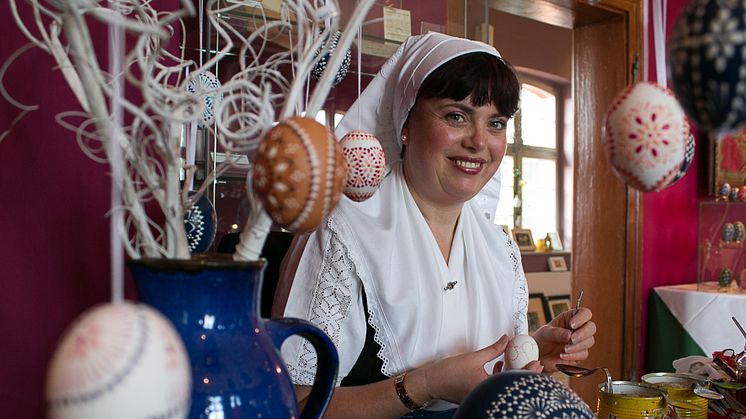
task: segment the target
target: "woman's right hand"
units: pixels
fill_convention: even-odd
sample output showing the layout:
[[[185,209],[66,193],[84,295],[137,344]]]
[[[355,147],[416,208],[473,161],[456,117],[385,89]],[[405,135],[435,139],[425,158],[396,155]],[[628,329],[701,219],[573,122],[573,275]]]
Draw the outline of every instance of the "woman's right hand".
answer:
[[[489,376],[484,368],[485,364],[503,354],[509,342],[509,338],[504,334],[498,341],[480,350],[439,360],[417,369],[417,374],[422,373],[421,377],[428,400],[439,399],[459,403],[480,383]],[[539,361],[532,361],[523,369],[539,372],[543,369]],[[499,373],[502,369],[502,362],[498,362],[493,369],[493,373]]]

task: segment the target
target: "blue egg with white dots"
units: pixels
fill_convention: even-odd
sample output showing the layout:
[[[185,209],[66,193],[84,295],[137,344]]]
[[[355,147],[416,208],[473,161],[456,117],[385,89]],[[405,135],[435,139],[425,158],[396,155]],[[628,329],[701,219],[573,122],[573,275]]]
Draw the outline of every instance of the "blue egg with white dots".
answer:
[[[488,377],[479,384],[468,394],[454,414],[453,419],[525,418],[566,418],[589,419],[595,417],[588,405],[570,388],[548,375],[522,370],[506,371]]]
[[[311,75],[314,80],[321,80],[329,60],[331,59],[331,56],[336,48],[341,35],[341,31],[336,31],[331,37],[329,48],[329,52],[320,58],[311,71]],[[345,77],[349,69],[351,61],[351,50],[347,49],[345,56],[339,69],[335,75],[332,86],[335,86],[341,82]],[[320,51],[317,51],[315,55],[318,55]]]

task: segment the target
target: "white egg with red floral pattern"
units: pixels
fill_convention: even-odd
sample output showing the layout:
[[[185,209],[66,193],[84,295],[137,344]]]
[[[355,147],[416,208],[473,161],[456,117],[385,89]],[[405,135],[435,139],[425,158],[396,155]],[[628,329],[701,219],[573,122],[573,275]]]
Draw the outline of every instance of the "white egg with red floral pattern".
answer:
[[[46,395],[48,417],[56,419],[87,419],[174,418],[185,418],[189,413],[191,392],[191,369],[187,353],[177,332],[163,315],[146,305],[123,302],[98,305],[81,314],[68,328],[56,349],[47,372]]]
[[[371,133],[359,130],[355,130],[346,134],[340,141],[347,169],[346,173],[344,194],[352,200],[360,202],[368,199],[376,192],[383,178],[386,164],[384,151],[378,139]]]
[[[506,369],[512,370],[515,369],[522,369],[529,363],[539,359],[539,350],[537,342],[530,335],[517,335],[509,342],[506,348],[504,357]]]
[[[642,191],[658,191],[670,185],[675,178],[679,175],[687,154],[687,146],[690,136],[690,126],[683,110],[670,90],[652,82],[637,82],[623,90],[612,103],[604,118],[603,131],[604,148],[610,164],[615,174],[627,184]]]

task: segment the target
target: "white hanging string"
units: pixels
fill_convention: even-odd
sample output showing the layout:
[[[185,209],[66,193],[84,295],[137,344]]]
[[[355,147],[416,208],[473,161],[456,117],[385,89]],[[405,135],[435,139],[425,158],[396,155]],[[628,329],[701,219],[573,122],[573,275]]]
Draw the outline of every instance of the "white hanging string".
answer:
[[[649,80],[649,70],[648,66],[649,52],[649,34],[648,32],[650,27],[649,24],[650,17],[649,6],[649,0],[645,0],[643,3],[643,18],[642,22],[643,26],[643,50],[644,64],[642,70],[642,80],[647,81]]]
[[[120,180],[123,172],[122,163],[122,152],[119,142],[123,120],[123,111],[120,99],[124,94],[123,83],[124,29],[121,25],[111,22],[108,26],[109,56],[109,70],[112,77],[112,94],[110,100],[112,121],[111,130],[107,144],[109,151],[109,160],[111,167],[111,183],[110,208],[114,211],[110,212],[111,292],[111,298],[114,303],[122,302],[124,298],[124,250],[119,231],[124,230],[124,213],[122,209],[122,191],[120,185]]]
[[[666,63],[665,60],[665,41],[666,19],[664,12],[667,8],[667,0],[653,0],[653,25],[654,47],[656,82],[664,88],[667,88]]]
[[[358,28],[357,41],[357,98],[359,98],[361,94],[361,85],[362,67],[361,62],[362,52],[362,25]],[[357,129],[360,130],[361,126],[361,108],[363,107],[358,107],[357,118]]]
[[[201,68],[203,65],[203,60],[204,50],[203,46],[204,28],[204,4],[203,0],[200,0],[199,5],[199,15],[198,19],[199,25],[199,63]]]

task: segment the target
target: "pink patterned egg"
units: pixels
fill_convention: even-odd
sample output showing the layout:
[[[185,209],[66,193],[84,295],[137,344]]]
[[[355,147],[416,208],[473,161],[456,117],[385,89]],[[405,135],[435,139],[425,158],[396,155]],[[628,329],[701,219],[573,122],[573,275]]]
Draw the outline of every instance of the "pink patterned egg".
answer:
[[[378,139],[372,133],[356,130],[346,134],[340,142],[345,160],[347,171],[344,193],[351,199],[359,202],[368,199],[376,192],[383,178],[386,164],[384,151]]]
[[[49,418],[60,419],[83,419],[104,418],[115,419],[156,417],[185,418],[189,413],[191,392],[191,371],[187,353],[179,336],[167,319],[157,311],[145,305],[125,302],[99,305],[87,310],[73,322],[61,340],[53,356],[47,373],[46,396]]]
[[[301,232],[315,229],[337,204],[342,192],[345,172],[341,147],[327,127],[310,118],[296,116],[283,121],[271,129],[260,144],[254,161],[253,187],[271,218],[279,225],[289,230]]]
[[[677,175],[686,157],[686,147],[690,134],[690,127],[683,110],[670,90],[652,82],[638,82],[623,90],[613,102],[605,116],[604,125],[604,144],[607,156],[616,175],[632,187],[647,192],[660,190],[668,186]]]

